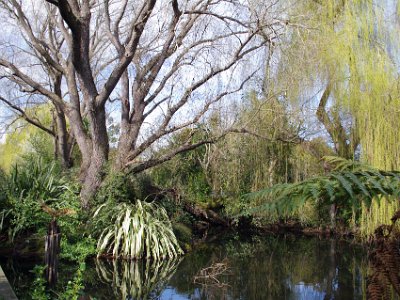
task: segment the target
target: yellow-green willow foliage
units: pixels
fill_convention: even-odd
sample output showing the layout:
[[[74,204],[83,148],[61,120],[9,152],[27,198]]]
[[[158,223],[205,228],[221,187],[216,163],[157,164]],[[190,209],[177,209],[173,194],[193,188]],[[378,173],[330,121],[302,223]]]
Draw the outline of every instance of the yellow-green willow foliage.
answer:
[[[241,194],[260,189],[277,183],[286,182],[291,176],[291,154],[297,140],[297,126],[289,123],[289,113],[284,104],[274,97],[266,98],[258,98],[256,94],[251,94],[240,108],[236,128],[244,128],[248,133],[236,133],[228,135],[221,141],[209,148],[207,152],[208,166],[207,171],[213,191],[221,195],[227,202],[225,206],[228,211],[234,213],[240,212],[244,203],[238,198]]]
[[[293,80],[289,82],[285,79],[286,89],[293,102],[301,102],[315,95],[314,100],[317,106],[319,100],[317,90],[322,91],[329,85],[331,89],[330,100],[332,107],[340,107],[341,112],[350,112],[353,125],[359,134],[360,142],[361,159],[374,167],[387,170],[400,170],[400,93],[398,84],[399,76],[395,60],[398,49],[399,33],[394,30],[396,25],[384,19],[395,14],[396,2],[390,1],[355,0],[327,0],[325,1],[304,1],[302,9],[310,17],[302,29],[293,30],[291,38],[292,43],[282,50],[284,58],[278,79],[282,79],[289,73]],[[397,210],[397,201],[383,198],[374,200],[370,208],[363,206],[361,225],[363,233],[371,233],[376,226],[389,222],[393,212]]]
[[[35,152],[45,160],[53,160],[53,146],[52,137],[48,134],[34,126],[26,122],[22,119],[17,119],[10,127],[6,136],[4,143],[0,143],[0,168],[4,169],[6,172],[10,171],[12,166],[20,160],[21,156],[32,152]],[[51,127],[52,119],[48,106],[43,105],[32,108],[27,111],[32,118],[49,128]]]

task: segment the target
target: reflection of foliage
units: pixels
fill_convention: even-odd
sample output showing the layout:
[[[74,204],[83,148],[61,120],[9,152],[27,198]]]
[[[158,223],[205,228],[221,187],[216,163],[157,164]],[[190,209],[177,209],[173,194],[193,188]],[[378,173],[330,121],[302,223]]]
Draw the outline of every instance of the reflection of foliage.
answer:
[[[109,219],[111,222],[102,232],[98,241],[97,248],[99,254],[112,254],[113,257],[123,257],[133,259],[139,259],[144,257],[159,260],[167,257],[173,258],[183,253],[177,241],[172,229],[171,223],[164,208],[160,207],[154,203],[148,203],[137,200],[135,204],[120,203],[111,208],[112,204],[108,203],[101,205],[94,214],[94,218]]]
[[[316,238],[299,238],[293,235],[279,236],[252,236],[235,234],[232,236],[221,238],[186,255],[169,284],[182,294],[189,295],[194,299],[295,299],[295,287],[302,285],[307,286],[316,294],[322,296],[330,286],[334,287],[331,296],[337,299],[358,299],[361,295],[360,286],[366,274],[360,267],[367,262],[361,260],[363,250],[355,246],[351,246],[346,242],[340,242],[333,240],[320,240]],[[206,266],[210,266],[214,263],[223,261],[225,259],[229,260],[230,274],[222,275],[217,279],[230,286],[225,288],[205,288],[201,285],[193,283],[193,278]]]
[[[369,260],[371,273],[368,277],[367,298],[372,300],[379,299],[392,299],[395,291],[400,297],[400,272],[399,236],[385,235],[388,226],[382,226],[376,230],[375,237],[376,239],[375,244],[375,248],[369,255]]]
[[[43,275],[45,270],[45,266],[36,265],[32,271],[35,275],[35,278],[32,285],[32,289],[30,295],[32,300],[42,300],[49,299],[48,295],[46,293],[46,280],[45,280]]]
[[[339,240],[321,240],[317,238],[297,237],[293,235],[277,236],[260,236],[256,238],[245,235],[236,235],[232,236],[224,236],[200,245],[182,259],[177,267],[177,260],[157,261],[150,260],[128,261],[97,261],[97,268],[90,264],[83,275],[84,296],[99,299],[160,299],[161,291],[167,288],[171,295],[171,299],[175,299],[174,295],[184,295],[183,298],[192,299],[295,299],[299,298],[306,299],[324,298],[329,299],[360,299],[366,294],[365,281],[367,274],[367,263],[365,253],[362,247]],[[2,265],[11,282],[15,282],[15,291],[20,299],[31,299],[29,292],[34,280],[28,270],[34,267],[27,262],[11,261]],[[213,287],[207,288],[201,285],[193,283],[193,278],[205,267],[225,260],[229,261],[230,274],[223,274],[217,279],[229,285],[223,288]],[[68,281],[72,282],[77,266],[66,265],[61,262],[63,272],[60,273],[59,282],[55,290],[58,294],[64,292]],[[306,287],[312,294],[299,296],[298,286]],[[237,250],[241,255],[234,255]],[[254,251],[249,250],[254,247]]]
[[[72,280],[70,280],[63,286],[63,290],[59,291],[46,289],[47,283],[43,275],[46,267],[41,265],[36,265],[30,273],[34,273],[35,277],[32,283],[32,285],[28,294],[24,294],[22,298],[19,297],[19,299],[27,299],[24,297],[34,300],[38,300],[55,299],[51,294],[56,294],[58,300],[75,300],[79,299],[84,288],[83,281],[83,274],[86,269],[86,264],[81,261],[75,274]]]
[[[79,261],[79,266],[74,277],[72,281],[68,281],[67,286],[63,292],[59,295],[58,299],[61,300],[78,300],[84,287],[83,282],[83,273],[86,269],[86,265],[84,261]]]
[[[100,260],[96,260],[96,270],[101,281],[106,283],[112,285],[115,295],[120,299],[147,299],[152,295],[158,294],[162,291],[163,287],[169,280],[176,270],[177,266],[180,262],[179,258],[160,261],[154,260],[131,260],[127,261],[123,260],[114,260],[110,261]]]

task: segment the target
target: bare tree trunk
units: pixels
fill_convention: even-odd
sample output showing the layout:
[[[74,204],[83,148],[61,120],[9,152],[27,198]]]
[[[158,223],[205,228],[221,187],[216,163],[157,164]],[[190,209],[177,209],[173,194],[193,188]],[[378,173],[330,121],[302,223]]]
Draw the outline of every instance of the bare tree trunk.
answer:
[[[122,99],[121,104],[121,118],[120,137],[119,137],[117,153],[115,161],[113,165],[113,170],[117,172],[123,170],[126,162],[126,154],[130,151],[132,146],[133,140],[130,139],[131,136],[130,131],[130,123],[129,119],[130,113],[129,90],[129,78],[127,72],[124,72],[121,78]]]

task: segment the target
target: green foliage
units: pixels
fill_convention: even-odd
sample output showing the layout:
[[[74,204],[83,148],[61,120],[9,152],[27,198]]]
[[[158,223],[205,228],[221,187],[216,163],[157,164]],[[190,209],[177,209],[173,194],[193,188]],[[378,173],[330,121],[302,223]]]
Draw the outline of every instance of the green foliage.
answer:
[[[7,189],[7,176],[3,169],[0,168],[0,209],[4,208],[7,197],[6,195]]]
[[[58,299],[61,300],[78,300],[84,287],[83,282],[83,274],[86,269],[86,265],[85,262],[81,261],[78,268],[72,281],[68,281],[67,285],[64,291],[59,295]]]
[[[55,163],[46,164],[41,158],[32,156],[26,159],[22,166],[16,165],[12,168],[8,189],[10,195],[26,198],[27,197],[36,198],[44,202],[56,200],[63,193],[67,190],[67,187],[63,181],[58,178],[59,172],[57,172]]]
[[[72,261],[85,261],[87,257],[93,256],[97,253],[96,248],[96,241],[91,237],[82,236],[82,234],[75,233],[75,239],[71,239],[71,235],[64,233],[62,238],[60,248],[61,246],[61,252],[60,257],[67,260]],[[64,232],[64,230],[61,231]]]
[[[145,257],[149,259],[159,260],[168,257],[173,258],[183,253],[177,241],[172,229],[170,221],[164,208],[160,207],[154,203],[149,203],[137,200],[135,204],[118,203],[111,202],[102,205],[96,210],[93,217],[96,223],[95,227],[99,228],[98,224],[103,224],[100,228],[104,228],[101,233],[97,245],[98,255],[104,254],[113,256],[133,259],[137,259]],[[108,223],[108,226],[102,227]]]
[[[148,175],[144,173],[132,175],[128,175],[123,173],[110,173],[106,178],[96,196],[96,203],[101,204],[108,202],[106,201],[123,202],[130,202],[130,199],[146,199],[153,194],[153,190],[152,179]]]
[[[15,119],[10,129],[10,131],[6,136],[4,143],[0,144],[0,167],[9,172],[15,164],[19,163],[24,160],[24,157],[31,154],[39,156],[47,163],[50,163],[54,158],[54,150],[53,137],[22,119]],[[49,105],[38,105],[26,109],[25,112],[33,119],[50,128],[52,123],[51,109]]]
[[[321,160],[324,156],[330,156],[334,155],[334,151],[327,145],[326,141],[321,138],[316,138],[311,140],[300,143],[294,146],[293,153],[289,159],[292,167],[290,171],[290,178],[289,182],[298,182],[306,179],[311,177],[318,176],[324,173],[324,169]]]
[[[395,20],[398,16],[392,8],[399,7],[396,1],[379,2],[367,0],[352,0],[346,1],[328,0],[326,1],[299,1],[293,7],[293,13],[301,12],[308,17],[303,24],[305,30],[294,29],[287,43],[282,44],[284,54],[279,64],[277,73],[278,90],[284,90],[288,99],[295,104],[301,106],[310,98],[320,97],[324,88],[329,85],[331,91],[328,104],[330,117],[340,121],[344,126],[347,133],[359,137],[361,160],[380,170],[400,170],[399,156],[400,152],[400,131],[399,122],[400,112],[397,108],[400,106],[399,71],[397,58],[400,50],[398,35],[398,25]],[[372,206],[363,206],[361,215],[374,224],[368,224],[369,232],[374,227],[387,223],[387,214],[382,211],[394,211],[397,205],[396,201],[383,199],[384,206],[377,199],[372,200]],[[346,124],[343,115],[348,115]],[[309,30],[309,28],[318,28],[318,30]],[[375,218],[382,216],[381,221]]]
[[[71,187],[61,175],[60,171],[54,162],[47,164],[40,158],[31,156],[23,161],[20,165],[16,165],[12,168],[11,173],[6,179],[6,200],[7,206],[2,212],[2,216],[6,216],[7,226],[3,224],[2,228],[8,227],[9,234],[12,239],[18,234],[27,230],[40,231],[44,232],[51,218],[49,214],[45,213],[40,205],[46,205],[51,208],[56,210],[65,209],[72,211],[76,211],[79,207],[76,191]]]
[[[326,161],[336,166],[333,172],[323,176],[319,176],[308,179],[298,183],[286,184],[277,184],[272,187],[249,194],[246,197],[253,201],[254,208],[247,212],[253,214],[264,213],[281,216],[290,216],[307,202],[311,201],[321,206],[326,206],[334,204],[341,208],[343,214],[351,214],[354,209],[359,209],[363,202],[368,208],[371,204],[372,199],[383,196],[390,196],[396,199],[400,194],[400,172],[392,172],[379,170],[357,163],[337,157],[325,157]]]
[[[151,174],[155,184],[164,188],[173,188],[178,190],[180,195],[187,201],[195,202],[207,206],[211,198],[210,196],[212,191],[203,162],[207,155],[207,150],[209,146],[203,145],[192,151],[181,153],[169,161],[155,168]],[[197,128],[184,130],[173,136],[169,144],[158,152],[161,154],[175,148],[179,145],[189,140],[194,143],[200,140],[208,138],[209,133],[205,126],[200,126]]]
[[[49,295],[46,292],[46,281],[44,277],[45,266],[42,266],[39,265],[35,266],[32,272],[35,274],[35,278],[33,283],[32,285],[32,289],[31,294],[32,300],[43,300],[50,299]]]
[[[239,108],[238,119],[236,126],[247,130],[252,134],[233,134],[228,136],[216,145],[216,149],[212,154],[212,160],[210,168],[213,179],[213,190],[230,194],[228,201],[235,201],[240,194],[257,190],[263,187],[272,185],[278,182],[287,182],[291,168],[290,159],[294,146],[290,141],[295,140],[298,134],[296,124],[297,120],[293,117],[289,123],[289,110],[285,102],[274,96],[264,95],[260,98],[254,91],[244,101],[243,105]]]

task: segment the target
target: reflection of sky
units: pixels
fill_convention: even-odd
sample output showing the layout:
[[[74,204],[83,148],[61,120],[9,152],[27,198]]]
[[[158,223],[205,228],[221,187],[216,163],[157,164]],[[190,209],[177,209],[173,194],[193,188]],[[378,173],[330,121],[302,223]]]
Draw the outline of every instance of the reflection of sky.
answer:
[[[279,299],[298,300],[316,300],[325,299],[326,293],[327,292],[321,291],[318,285],[307,284],[303,282],[300,282],[296,284],[291,283],[289,279],[287,283],[289,285],[290,293],[287,295],[280,295]],[[192,295],[184,293],[180,293],[170,286],[168,286],[163,290],[158,299],[165,300],[173,300],[196,299],[201,299],[201,294],[198,288],[194,290]]]
[[[176,291],[173,287],[169,286],[167,286],[162,292],[159,298],[159,299],[166,300],[176,300],[191,299],[189,294],[181,294]]]
[[[292,292],[289,298],[288,299],[304,300],[323,299],[326,293],[324,292],[319,291],[317,287],[313,285],[309,285],[302,282],[299,283],[292,286],[291,287],[291,292]]]
[[[290,289],[291,293],[285,297],[285,295],[280,295],[283,297],[280,299],[297,300],[314,300],[324,299],[326,293],[318,290],[318,286],[310,285],[301,282],[297,284],[291,285]],[[195,289],[193,295],[178,293],[173,287],[169,286],[164,289],[158,299],[167,300],[173,300],[196,299],[201,299],[201,295],[198,289]]]

